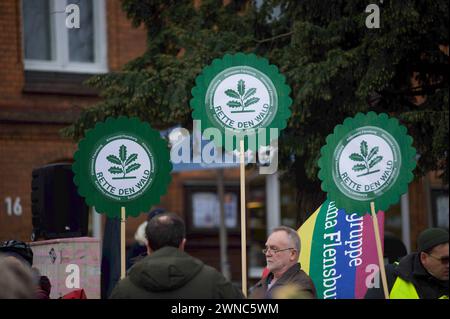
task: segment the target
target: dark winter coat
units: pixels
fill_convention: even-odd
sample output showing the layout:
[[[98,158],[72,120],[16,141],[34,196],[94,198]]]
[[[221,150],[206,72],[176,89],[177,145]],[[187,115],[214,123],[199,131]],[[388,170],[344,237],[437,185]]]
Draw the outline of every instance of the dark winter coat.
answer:
[[[268,289],[268,287],[273,278],[273,274],[271,273],[266,277],[260,280],[256,285],[251,288],[249,296],[250,299],[271,299],[276,297],[276,292],[283,288],[291,285],[295,287],[294,297],[309,299],[316,299],[316,290],[314,284],[311,279],[301,268],[299,262],[291,267]]]
[[[385,266],[389,293],[390,293],[398,276],[404,280],[413,284],[420,299],[437,299],[440,297],[449,293],[448,281],[442,281],[437,279],[427,272],[427,271],[420,262],[420,258],[418,253],[412,253],[402,258],[398,264],[390,264]],[[378,288],[369,288],[365,296],[366,299],[385,299],[380,277],[380,283]]]
[[[237,299],[243,297],[240,291],[231,284],[223,275],[213,268],[206,265],[201,261],[176,248],[170,247],[164,247],[154,252],[137,263],[130,269],[127,277],[119,282],[113,290],[111,294],[110,298],[115,299],[150,299],[154,298],[173,299]]]

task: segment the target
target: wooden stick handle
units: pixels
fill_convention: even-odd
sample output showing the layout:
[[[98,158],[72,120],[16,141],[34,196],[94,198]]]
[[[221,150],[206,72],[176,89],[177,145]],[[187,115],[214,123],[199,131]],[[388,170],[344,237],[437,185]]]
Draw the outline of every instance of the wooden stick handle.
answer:
[[[242,291],[245,297],[247,297],[247,271],[246,248],[246,212],[245,189],[245,167],[244,144],[244,140],[240,140],[240,186],[241,194],[240,192],[241,198],[241,261],[242,283]]]
[[[119,278],[124,279],[125,277],[126,272],[125,253],[125,236],[126,228],[125,230],[126,222],[126,214],[125,207],[121,207],[121,277]]]
[[[384,264],[383,254],[381,242],[380,238],[380,234],[378,225],[378,221],[375,209],[375,205],[374,202],[370,202],[372,218],[373,223],[376,242],[377,252],[379,265],[381,276],[385,299],[389,299],[389,295],[387,282],[385,269]]]

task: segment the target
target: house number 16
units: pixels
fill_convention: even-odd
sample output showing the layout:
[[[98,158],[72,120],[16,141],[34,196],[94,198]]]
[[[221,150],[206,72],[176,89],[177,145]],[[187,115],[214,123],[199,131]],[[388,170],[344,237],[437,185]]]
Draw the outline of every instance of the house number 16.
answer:
[[[13,203],[13,199],[11,197],[6,197],[4,201],[6,206],[6,211],[8,215],[8,216],[12,216],[13,214],[16,216],[21,216],[22,214],[22,207],[20,201],[21,201],[20,197],[16,197]]]

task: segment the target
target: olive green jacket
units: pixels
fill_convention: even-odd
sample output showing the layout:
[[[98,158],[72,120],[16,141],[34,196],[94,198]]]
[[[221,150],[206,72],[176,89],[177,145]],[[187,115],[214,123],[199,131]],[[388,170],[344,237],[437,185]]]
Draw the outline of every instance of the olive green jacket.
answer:
[[[206,265],[201,261],[176,248],[170,247],[164,247],[154,252],[137,263],[129,270],[127,277],[119,282],[113,290],[110,297],[112,299],[152,299],[156,298],[165,299],[238,299],[243,298],[241,292],[230,283],[223,275],[213,268]]]

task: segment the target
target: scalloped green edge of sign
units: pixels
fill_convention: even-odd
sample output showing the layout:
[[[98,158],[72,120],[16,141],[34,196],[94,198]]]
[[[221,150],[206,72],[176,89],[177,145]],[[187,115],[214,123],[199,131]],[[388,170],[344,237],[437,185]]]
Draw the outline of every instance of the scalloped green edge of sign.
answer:
[[[407,134],[407,128],[399,124],[398,120],[394,118],[389,118],[386,113],[377,114],[373,111],[366,114],[359,113],[353,118],[346,118],[343,123],[336,126],[332,134],[328,135],[326,139],[326,145],[321,148],[321,157],[318,163],[320,169],[318,174],[319,178],[322,182],[321,186],[323,191],[328,192],[328,198],[336,202],[336,206],[344,209],[349,213],[355,213],[361,216],[371,213],[370,202],[374,202],[376,211],[385,211],[392,205],[398,202],[400,196],[408,191],[408,184],[412,181],[414,176],[412,172],[416,166],[416,150],[412,145],[413,141],[412,137]],[[395,140],[399,148],[401,159],[396,179],[393,184],[388,190],[377,197],[369,200],[357,200],[346,195],[338,186],[334,180],[333,175],[333,169],[336,159],[334,158],[336,149],[349,134],[359,128],[368,126],[379,128],[389,133]]]
[[[275,115],[271,122],[264,126],[266,133],[264,145],[268,145],[270,141],[278,138],[280,133],[287,125],[287,120],[291,115],[290,107],[293,102],[289,95],[291,91],[290,87],[286,84],[286,80],[285,76],[281,74],[275,65],[271,65],[267,59],[258,57],[254,54],[237,53],[233,55],[229,54],[224,55],[222,59],[214,59],[210,65],[205,67],[195,81],[196,85],[191,91],[193,97],[190,101],[190,105],[192,109],[192,119],[201,121],[203,135],[205,129],[213,127],[218,128],[222,134],[222,140],[213,139],[218,148],[223,146],[228,151],[232,151],[239,148],[239,142],[235,142],[231,148],[225,144],[225,131],[231,131],[215,124],[211,121],[207,113],[208,112],[205,102],[207,92],[212,80],[220,73],[229,68],[240,66],[246,66],[251,67],[259,71],[269,78],[274,86],[278,97],[277,110]],[[251,149],[255,151],[248,142],[248,138],[244,138],[245,150]],[[270,128],[278,128],[276,136],[270,134]],[[255,132],[256,145],[258,145],[258,140],[259,136]],[[243,129],[239,131],[245,134],[248,130]]]
[[[97,212],[104,213],[109,217],[121,217],[121,207],[126,207],[126,217],[131,216],[136,217],[142,212],[146,212],[154,205],[160,203],[160,197],[166,193],[172,178],[170,174],[172,167],[167,142],[161,138],[160,133],[156,130],[152,129],[148,123],[142,122],[137,118],[129,118],[121,116],[117,118],[108,118],[105,122],[97,123],[94,129],[89,130],[86,134],[85,138],[80,141],[78,145],[78,149],[74,155],[74,161],[72,168],[74,175],[74,182],[77,186],[79,194],[84,197],[87,205],[95,207]],[[91,161],[96,144],[102,139],[116,133],[127,133],[138,137],[146,143],[152,151],[156,169],[152,183],[139,197],[125,201],[116,200],[109,198],[100,192],[92,181],[90,171]]]

